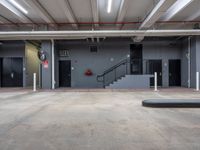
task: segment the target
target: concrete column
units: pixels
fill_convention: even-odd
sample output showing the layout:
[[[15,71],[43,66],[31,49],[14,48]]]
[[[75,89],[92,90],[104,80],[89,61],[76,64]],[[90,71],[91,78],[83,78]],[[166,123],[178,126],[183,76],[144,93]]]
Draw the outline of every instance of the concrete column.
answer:
[[[51,47],[52,53],[51,51],[52,55],[52,89],[55,89],[55,52],[54,47],[55,49],[54,41],[52,38],[51,43],[52,49]]]
[[[200,72],[200,58],[199,60],[200,56],[200,36],[194,36],[196,37],[192,37],[191,40],[191,57],[190,55],[191,61],[190,59],[191,67],[191,87],[194,88],[196,87],[196,72]]]
[[[196,39],[196,72],[200,72],[200,36],[197,36]],[[200,86],[200,82],[199,80],[199,84]]]
[[[45,52],[47,57],[48,65],[48,67],[44,65],[42,65],[41,71],[41,75],[42,89],[51,89],[52,87],[52,44],[50,40],[48,41],[42,41],[41,48],[41,50]]]
[[[162,61],[162,87],[169,87],[169,72],[168,59],[164,58]]]

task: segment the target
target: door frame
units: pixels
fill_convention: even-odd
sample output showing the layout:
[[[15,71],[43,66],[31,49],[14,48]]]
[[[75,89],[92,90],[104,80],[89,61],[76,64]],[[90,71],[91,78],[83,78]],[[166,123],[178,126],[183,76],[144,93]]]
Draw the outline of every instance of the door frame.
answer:
[[[176,87],[181,86],[181,77],[182,79],[181,72],[181,59],[169,59],[168,62],[168,75],[169,83],[169,87],[173,87],[178,86]],[[170,61],[179,61],[179,63],[180,67],[179,65],[180,70],[179,75],[180,79],[179,83],[180,81],[179,85],[171,85],[170,82]]]
[[[59,75],[58,74],[59,82],[58,81],[59,84],[59,88],[66,87],[66,88],[70,88],[71,86],[71,60],[58,60],[58,69],[59,67],[58,71]],[[70,79],[69,86],[61,86],[60,83],[60,62],[65,62],[65,61],[70,63],[69,69],[70,67],[69,71],[70,69]]]
[[[149,64],[148,64],[148,67],[150,66],[150,61],[160,61],[160,64],[161,64],[161,79],[160,79],[161,81],[160,81],[160,84],[158,84],[159,83],[158,78],[157,78],[157,81],[158,81],[157,84],[158,84],[158,87],[162,87],[163,86],[163,60],[162,59],[150,59],[148,61]],[[154,77],[152,77],[150,78],[150,85],[152,87],[152,85],[151,85],[151,80],[152,80],[152,78],[153,78],[153,81],[154,81]],[[150,68],[147,68],[147,66],[146,66],[146,69],[149,70],[147,71],[149,73],[150,72]],[[157,77],[159,76],[158,72],[157,72]],[[153,72],[153,75],[154,75],[154,72]],[[154,82],[153,82],[154,83]],[[154,85],[153,85],[154,86]]]

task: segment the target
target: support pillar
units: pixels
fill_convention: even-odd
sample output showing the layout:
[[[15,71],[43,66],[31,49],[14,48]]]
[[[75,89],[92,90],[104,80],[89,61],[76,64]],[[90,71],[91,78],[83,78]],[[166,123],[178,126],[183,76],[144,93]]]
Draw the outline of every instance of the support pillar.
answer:
[[[191,52],[190,56],[191,55],[190,59],[192,60],[190,60],[191,66],[191,86],[192,88],[196,88],[196,72],[200,72],[200,58],[199,60],[200,56],[200,36],[195,36],[191,38]]]
[[[41,51],[45,52],[47,60],[45,64],[43,62],[41,69],[41,77],[42,89],[52,89],[52,43],[49,39],[48,41],[42,41],[41,47]]]

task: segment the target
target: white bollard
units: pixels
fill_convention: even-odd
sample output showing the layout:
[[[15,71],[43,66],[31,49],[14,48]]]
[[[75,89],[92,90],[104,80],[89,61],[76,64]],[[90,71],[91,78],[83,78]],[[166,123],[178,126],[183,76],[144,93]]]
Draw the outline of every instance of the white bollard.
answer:
[[[154,75],[154,91],[158,91],[157,86],[157,72],[155,72]]]
[[[36,92],[36,73],[33,73],[33,91]]]
[[[196,91],[199,91],[199,72],[196,72]]]

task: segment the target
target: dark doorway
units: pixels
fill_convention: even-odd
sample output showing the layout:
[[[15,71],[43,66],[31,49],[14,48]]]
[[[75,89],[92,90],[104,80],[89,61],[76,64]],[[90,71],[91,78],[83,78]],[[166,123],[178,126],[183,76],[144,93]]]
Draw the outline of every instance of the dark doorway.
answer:
[[[162,60],[149,60],[147,64],[148,73],[154,75],[155,72],[157,72],[157,76],[158,86],[162,86]],[[150,86],[154,86],[154,77],[151,77],[150,80]]]
[[[1,65],[1,86],[4,87],[23,87],[23,59],[21,58],[2,58]]]
[[[67,60],[63,60],[65,61],[59,61],[59,86],[62,87],[71,87],[71,61]]]
[[[143,45],[141,44],[131,44],[130,49],[130,70],[131,74],[142,74],[143,60],[142,61],[143,57],[142,55]]]
[[[181,61],[179,60],[169,60],[169,86],[181,86]]]

